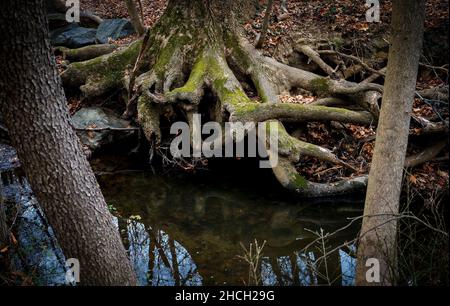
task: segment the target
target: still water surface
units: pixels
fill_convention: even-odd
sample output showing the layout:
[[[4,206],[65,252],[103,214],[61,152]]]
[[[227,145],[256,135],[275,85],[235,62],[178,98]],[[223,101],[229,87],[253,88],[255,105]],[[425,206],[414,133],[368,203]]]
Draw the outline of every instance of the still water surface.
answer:
[[[338,199],[321,202],[295,198],[273,186],[272,182],[261,184],[259,179],[250,180],[245,175],[231,176],[212,174],[183,176],[171,174],[165,175],[156,175],[146,172],[123,174],[103,175],[98,178],[107,202],[118,217],[117,222],[125,245],[137,272],[140,285],[240,285],[252,283],[249,279],[249,266],[240,256],[245,255],[241,244],[247,248],[256,239],[260,245],[266,241],[261,258],[260,268],[261,285],[315,285],[320,284],[353,285],[355,264],[353,244],[339,248],[324,261],[313,262],[323,254],[323,244],[317,243],[305,251],[304,247],[317,238],[313,231],[333,232],[349,223],[348,218],[362,214],[362,204],[354,201],[346,203]],[[354,225],[325,241],[325,249],[331,250],[356,236],[359,224]]]
[[[98,163],[94,160],[92,164],[107,202],[115,217],[115,221],[136,271],[140,285],[235,285],[254,284],[249,278],[249,265],[240,256],[244,255],[243,245],[246,249],[256,240],[261,245],[265,242],[258,268],[258,277],[262,285],[353,285],[355,269],[354,245],[341,246],[356,236],[359,227],[357,223],[340,231],[322,244],[317,242],[305,251],[305,247],[318,237],[313,232],[333,232],[349,223],[348,219],[362,214],[363,202],[340,198],[322,200],[300,199],[287,193],[275,180],[270,171],[261,171],[245,164],[233,162],[231,166],[189,175],[171,172],[165,174],[161,171],[122,171],[133,168],[115,159],[103,159]],[[6,168],[2,169],[3,193],[10,208],[17,205],[17,220],[15,226],[19,242],[13,255],[13,264],[17,270],[32,273],[34,285],[64,285],[66,269],[64,265],[65,259],[56,239],[25,178]],[[323,247],[327,250],[337,249],[325,260],[316,261],[323,255]]]

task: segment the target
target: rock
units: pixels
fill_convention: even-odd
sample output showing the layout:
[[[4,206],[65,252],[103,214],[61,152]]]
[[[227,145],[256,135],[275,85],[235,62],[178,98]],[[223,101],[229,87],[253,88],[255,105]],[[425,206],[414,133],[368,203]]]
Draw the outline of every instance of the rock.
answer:
[[[133,129],[129,121],[124,120],[120,118],[112,111],[108,109],[99,107],[88,107],[82,109],[75,113],[71,119],[73,127],[77,129],[77,133],[83,145],[94,151],[105,145],[111,144],[131,137],[137,134],[137,129]],[[85,129],[93,129],[91,130],[83,130]],[[127,128],[131,128],[128,131]]]
[[[54,41],[55,40],[56,40],[58,36],[59,36],[65,32],[69,31],[75,28],[79,27],[80,26],[76,23],[69,23],[62,27],[60,27],[50,31],[50,38],[53,45]]]
[[[96,38],[98,42],[103,44],[108,43],[108,39],[110,38],[114,40],[124,37],[128,36],[135,33],[134,29],[132,25],[128,20],[124,19],[106,19],[98,26]]]
[[[55,30],[50,33],[51,43],[55,46],[64,46],[70,48],[79,48],[84,46],[91,45],[96,43],[96,29],[86,28],[78,26],[76,23],[71,23],[66,26]]]

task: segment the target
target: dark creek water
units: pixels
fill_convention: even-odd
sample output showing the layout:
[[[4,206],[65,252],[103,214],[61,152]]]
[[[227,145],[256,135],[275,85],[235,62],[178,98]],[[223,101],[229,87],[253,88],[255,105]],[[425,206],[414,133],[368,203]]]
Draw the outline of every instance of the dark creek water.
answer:
[[[288,195],[273,179],[269,172],[256,172],[238,163],[234,168],[228,168],[191,175],[170,174],[154,174],[150,171],[125,173],[117,172],[117,160],[106,167],[99,167],[94,160],[93,165],[99,175],[98,180],[122,237],[136,271],[140,285],[242,285],[255,283],[249,276],[249,264],[241,258],[245,253],[241,245],[247,248],[257,239],[259,245],[266,241],[260,259],[257,276],[263,285],[318,285],[323,284],[352,285],[354,281],[355,262],[353,244],[338,248],[325,260],[315,261],[323,255],[323,248],[331,250],[354,238],[359,228],[359,224],[346,228],[325,241],[325,246],[320,243],[313,244],[308,250],[303,248],[317,238],[313,231],[333,232],[349,223],[347,218],[362,215],[362,203],[340,199],[324,201],[302,200]],[[10,209],[13,202],[20,204],[15,227],[19,242],[15,249],[14,262],[17,269],[28,273],[33,272],[33,283],[43,285],[60,285],[65,283],[64,257],[53,234],[36,202],[26,181],[12,175],[12,179],[4,181],[4,190]]]
[[[305,246],[318,237],[310,231],[332,232],[348,224],[348,218],[362,214],[362,203],[338,201],[317,202],[296,199],[289,196],[263,173],[250,173],[241,167],[242,174],[230,175],[237,170],[208,173],[201,175],[156,175],[145,173],[102,175],[99,180],[107,202],[119,216],[118,223],[121,234],[135,266],[140,284],[144,285],[238,285],[249,284],[249,264],[239,257],[245,254],[241,244],[247,248],[256,239],[259,245],[266,241],[261,258],[260,271],[261,285],[310,285],[320,284],[353,285],[355,264],[352,245],[340,248],[328,257],[326,267],[324,261],[314,264],[315,260],[322,255],[322,244],[318,243],[304,251]],[[355,237],[359,224],[340,232],[325,242],[325,249],[330,250]],[[267,178],[267,184],[260,183]]]

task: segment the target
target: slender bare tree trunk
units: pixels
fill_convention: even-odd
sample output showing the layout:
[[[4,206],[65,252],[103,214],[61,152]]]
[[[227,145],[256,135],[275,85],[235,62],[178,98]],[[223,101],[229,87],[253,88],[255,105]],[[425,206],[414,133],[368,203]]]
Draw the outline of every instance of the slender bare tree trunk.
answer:
[[[12,0],[2,0],[0,4],[0,72],[0,108],[23,167],[39,202],[67,258],[77,258],[80,263],[80,280],[82,285],[134,285],[136,281],[135,275],[105,202],[95,177],[83,153],[78,139],[70,124],[68,111],[65,97],[50,49],[46,17],[42,0],[24,2]]]
[[[255,43],[255,48],[260,48],[263,46],[267,32],[270,20],[270,16],[272,11],[273,4],[273,0],[268,0],[267,9],[266,7],[265,15],[264,19],[263,24],[260,35],[256,44]]]
[[[137,33],[141,36],[145,33],[145,28],[139,15],[136,6],[134,2],[134,0],[125,0],[125,1],[130,18],[131,22],[133,25]]]
[[[419,59],[421,53],[424,18],[424,0],[393,0],[392,34],[387,71],[381,110],[373,159],[370,171],[360,241],[358,252],[358,261],[356,281],[357,285],[390,285],[395,283],[396,275],[396,245],[397,223],[394,216],[399,213],[399,202],[405,157],[407,147],[410,118],[416,83]],[[379,261],[379,282],[371,278],[377,273],[372,270],[375,266],[366,267],[366,263],[369,258],[373,258]],[[369,272],[369,279],[365,274]]]

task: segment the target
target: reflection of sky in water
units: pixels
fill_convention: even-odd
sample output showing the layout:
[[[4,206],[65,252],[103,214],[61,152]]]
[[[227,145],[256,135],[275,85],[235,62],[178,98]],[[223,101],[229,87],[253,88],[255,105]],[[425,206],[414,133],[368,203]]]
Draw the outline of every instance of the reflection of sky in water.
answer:
[[[209,283],[213,277],[217,278],[222,277],[219,283],[242,284],[243,278],[249,273],[244,263],[237,263],[236,258],[240,253],[239,242],[252,239],[257,235],[270,238],[273,243],[267,245],[268,253],[264,253],[260,264],[262,285],[302,285],[306,286],[326,284],[322,277],[323,273],[323,261],[317,264],[316,260],[320,255],[315,251],[302,252],[300,246],[307,237],[301,235],[301,227],[294,217],[298,213],[295,206],[284,206],[278,209],[272,204],[260,209],[261,201],[252,199],[252,203],[259,204],[251,208],[251,203],[240,202],[240,198],[235,199],[236,209],[230,201],[222,202],[217,198],[212,202],[202,201],[201,209],[207,211],[214,205],[224,205],[222,209],[216,209],[213,213],[226,212],[233,217],[221,217],[219,213],[212,219],[206,219],[212,214],[204,214],[199,217],[192,214],[192,205],[199,205],[196,197],[190,204],[184,196],[179,203],[169,198],[171,206],[156,206],[149,215],[163,222],[168,222],[167,217],[173,218],[173,211],[177,210],[185,218],[172,224],[168,230],[162,230],[146,219],[140,221],[114,218],[113,223],[122,230],[128,241],[127,245],[130,258],[135,268],[139,285],[167,286],[178,285],[196,286]],[[65,283],[64,256],[34,199],[31,195],[26,181],[19,192],[9,190],[9,194],[20,194],[19,198],[13,199],[22,204],[22,212],[18,218],[17,235],[20,247],[27,256],[25,261],[16,256],[12,257],[19,271],[34,269],[39,277],[35,284],[46,285],[60,285]],[[354,278],[356,259],[348,253],[355,253],[354,245],[334,253],[330,261],[330,271],[338,272],[331,277],[337,279],[335,285],[354,285]],[[214,245],[200,245],[207,239],[231,249],[214,249]],[[228,260],[233,263],[226,274],[221,264]],[[238,222],[234,221],[234,216],[241,218]],[[272,223],[267,226],[267,219]],[[198,270],[199,264],[203,270]],[[169,212],[166,216],[165,209]]]
[[[202,284],[202,277],[199,273],[193,259],[186,249],[178,242],[170,238],[168,234],[160,229],[155,235],[150,227],[147,231],[144,224],[131,220],[127,220],[127,234],[130,245],[129,254],[138,278],[139,285],[167,286],[180,285],[194,286]],[[274,260],[264,255],[261,260],[261,281],[263,286],[288,285],[296,285],[307,286],[318,285],[320,277],[317,271],[325,262],[316,263],[316,256],[313,252],[301,253],[296,252],[294,256],[279,256]],[[356,260],[347,253],[339,248],[338,255],[341,267],[342,279],[341,285],[345,286],[354,285],[354,273]],[[273,265],[277,266],[278,276],[274,271]],[[354,246],[350,246],[351,251],[355,251]],[[151,272],[149,265],[150,261],[152,268]]]
[[[202,284],[202,277],[199,273],[193,259],[186,249],[178,242],[170,238],[168,234],[161,230],[149,236],[148,232],[154,232],[150,227],[147,232],[144,224],[128,219],[127,224],[128,239],[130,244],[129,251],[130,258],[137,274],[139,285],[167,286],[180,285],[194,286]],[[294,257],[286,256],[280,256],[272,260],[267,256],[261,258],[261,281],[263,286],[288,285],[314,286],[319,284],[320,277],[318,271],[325,262],[316,263],[316,256],[313,252],[301,253],[296,252]],[[339,248],[338,255],[341,266],[342,276],[341,285],[345,286],[354,285],[354,273],[356,260],[347,253]],[[276,265],[279,275],[275,273],[272,265]],[[150,261],[152,267],[151,272],[149,265]],[[354,246],[350,247],[354,252]],[[327,280],[323,279],[323,283]]]
[[[184,285],[189,286],[202,285],[202,279],[192,258],[186,249],[179,243],[171,238],[164,231],[160,230],[154,234],[153,229],[149,228],[148,231],[153,233],[150,238],[144,224],[130,220],[128,220],[127,225],[128,239],[130,243],[129,251],[130,259],[134,265],[138,280],[139,285],[143,285],[150,284],[156,286],[163,286]],[[154,268],[150,271],[149,263]]]
[[[277,257],[277,263],[280,268],[281,272],[282,280],[283,284],[290,285],[294,284],[293,283],[292,267],[289,256],[279,256],[281,257]]]
[[[136,272],[139,285],[167,286],[180,285],[193,286],[202,285],[203,280],[191,255],[179,242],[174,240],[162,230],[154,231],[150,226],[147,230],[144,224],[133,220],[126,220],[127,236],[129,243],[129,255]],[[39,285],[61,285],[65,283],[64,257],[53,236],[51,229],[46,227],[40,217],[41,212],[32,204],[36,201],[32,198],[24,203],[24,209],[19,221],[18,239],[22,248],[27,254],[26,262],[21,261],[18,256],[14,257],[15,266],[24,268],[34,267],[39,278]],[[294,260],[289,256],[280,256],[273,258],[265,256],[261,258],[261,277],[262,285],[268,286],[281,285],[294,285],[309,286],[319,284],[314,252],[301,253],[295,252]],[[339,248],[338,253],[341,269],[341,285],[345,286],[354,285],[354,275],[356,260],[345,251]],[[118,219],[114,218],[113,222],[118,228]],[[350,251],[354,252],[356,247],[350,246]],[[274,271],[274,264],[278,274]]]
[[[11,250],[13,268],[19,271],[33,271],[33,285],[64,285],[66,281],[65,275],[66,271],[65,266],[65,258],[57,242],[51,227],[48,226],[44,218],[41,210],[37,205],[37,201],[31,194],[30,188],[27,182],[20,183],[16,180],[14,185],[5,186],[4,191],[6,194],[6,198],[15,203],[20,203],[20,210],[18,214],[15,226],[17,239],[19,243]]]
[[[122,237],[126,238],[130,256],[136,268],[140,284],[161,285],[241,285],[248,281],[249,268],[247,263],[239,258],[243,253],[240,243],[247,247],[256,239],[260,242],[267,241],[260,266],[262,285],[327,285],[328,281],[323,276],[328,274],[332,285],[351,285],[354,272],[354,261],[346,252],[339,252],[339,245],[354,238],[357,230],[348,228],[327,241],[327,249],[337,249],[327,260],[328,273],[324,271],[324,263],[317,245],[313,245],[307,250],[303,249],[317,237],[305,228],[317,231],[321,228],[326,232],[333,232],[347,224],[347,218],[360,213],[352,204],[331,202],[316,204],[290,198],[284,200],[278,192],[273,193],[269,190],[261,191],[261,186],[251,186],[224,179],[209,177],[197,180],[137,173],[133,174],[108,176],[99,181],[107,202],[115,207],[123,216],[133,220],[121,222]]]
[[[281,271],[281,279],[279,279],[274,271],[269,257],[263,257],[261,261],[261,272],[262,284],[265,286],[273,286],[280,285],[280,280],[282,285],[290,285],[313,286],[319,284],[319,277],[317,273],[317,263],[313,252],[308,252],[306,253],[296,253],[295,260],[296,258],[295,266],[293,266],[292,260],[287,256],[278,257],[276,263]],[[341,265],[341,286],[353,286],[355,283],[354,275],[356,267],[356,259],[340,248],[338,252]],[[355,246],[351,244],[350,248],[351,252],[355,252],[356,250]]]
[[[355,258],[351,256],[346,252],[341,249],[340,248],[339,253],[341,261],[342,275],[342,285],[345,286],[350,286],[355,285],[355,278],[356,260]],[[354,245],[350,245],[352,246],[349,246],[351,252],[356,253],[356,248]]]
[[[149,245],[150,240],[143,224],[130,221],[127,227],[128,229],[128,237],[130,244],[129,254],[131,262],[133,263],[137,277],[139,285],[145,285],[147,282],[147,275],[149,267]]]
[[[262,284],[265,286],[273,286],[277,284],[277,279],[276,275],[273,270],[272,267],[269,262],[269,258],[267,257],[263,257],[261,261],[261,274]]]
[[[300,284],[304,286],[318,285],[316,284],[318,283],[317,276],[313,273],[312,273],[316,268],[315,264],[314,263],[315,257],[313,252],[309,252],[307,253],[297,254],[296,258],[297,260],[297,264],[299,268],[299,274]]]

